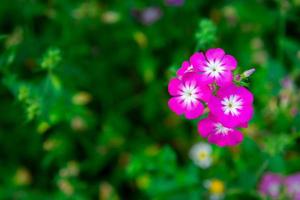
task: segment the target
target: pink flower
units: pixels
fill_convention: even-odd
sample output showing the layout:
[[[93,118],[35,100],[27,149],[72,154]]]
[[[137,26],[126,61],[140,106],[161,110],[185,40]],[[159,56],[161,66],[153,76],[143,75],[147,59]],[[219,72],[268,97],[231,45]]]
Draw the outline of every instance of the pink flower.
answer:
[[[223,49],[219,48],[214,48],[216,49],[210,49],[204,54],[200,52],[201,53],[198,52],[192,55],[190,59],[192,65],[200,72],[202,76],[202,80],[209,84],[210,83],[214,83],[215,81],[218,86],[227,86],[231,84],[233,79],[233,76],[231,71],[235,69],[237,65],[237,61],[236,60],[233,56],[229,55],[225,55],[225,53]]]
[[[208,101],[210,98],[212,93],[210,89],[207,85],[203,85],[199,80],[199,75],[195,73],[187,73],[181,78],[183,79],[174,78],[169,82],[168,89],[169,93],[173,96],[168,103],[170,109],[178,115],[185,114],[186,119],[193,119],[198,117],[204,112],[204,107],[201,101]]]
[[[182,67],[177,70],[177,75],[179,78],[180,80],[184,74],[191,72],[195,72],[195,67],[194,69],[193,65],[191,65],[189,61],[184,61],[181,66]]]
[[[208,137],[208,142],[215,144],[222,147],[225,146],[233,146],[238,144],[243,140],[243,136],[240,131],[230,128],[226,127],[221,123],[215,119],[216,118],[211,115],[208,116],[208,117],[202,120],[198,123],[198,130],[201,136],[205,138]]]
[[[253,113],[253,107],[252,105],[253,101],[253,97],[252,93],[245,88],[240,86],[231,85],[231,86],[224,88],[220,88],[218,92],[217,91],[217,96],[212,96],[208,102],[208,106],[211,112],[224,126],[232,128],[237,126],[246,125],[252,117]]]
[[[286,186],[286,190],[288,194],[289,197],[294,200],[300,200],[300,173],[298,173],[287,177],[284,181],[284,185]]]
[[[264,174],[264,175],[261,180],[259,187],[259,191],[264,195],[266,196],[270,196],[272,199],[276,199],[279,197],[281,185],[282,183],[282,178],[280,175],[272,173],[269,172],[269,173]]]

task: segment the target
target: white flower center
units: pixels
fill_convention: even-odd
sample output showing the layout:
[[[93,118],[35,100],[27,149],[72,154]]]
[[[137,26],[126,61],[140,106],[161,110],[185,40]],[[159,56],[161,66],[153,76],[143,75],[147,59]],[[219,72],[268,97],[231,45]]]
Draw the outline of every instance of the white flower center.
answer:
[[[217,134],[227,135],[228,133],[229,132],[233,130],[230,128],[225,127],[220,123],[216,123],[214,124],[216,133]]]
[[[279,185],[274,183],[270,185],[268,189],[269,193],[272,195],[276,195],[279,191]]]
[[[291,191],[294,193],[299,193],[300,191],[300,182],[294,182],[291,186]]]
[[[196,105],[198,102],[198,98],[202,95],[200,92],[199,88],[196,83],[195,81],[188,81],[186,82],[180,86],[180,91],[179,93],[180,97],[179,97],[182,101],[185,107],[189,109],[192,108],[193,104]]]
[[[240,110],[242,109],[243,102],[241,98],[237,95],[230,95],[229,97],[225,97],[221,102],[222,106],[222,109],[226,115],[231,114],[233,116],[238,116],[240,114]]]
[[[208,152],[204,150],[200,150],[198,153],[198,158],[201,162],[202,161],[208,158]]]
[[[206,67],[204,69],[204,74],[212,78],[219,78],[221,74],[225,71],[225,67],[223,65],[222,67],[222,62],[219,60],[211,60],[206,63]]]

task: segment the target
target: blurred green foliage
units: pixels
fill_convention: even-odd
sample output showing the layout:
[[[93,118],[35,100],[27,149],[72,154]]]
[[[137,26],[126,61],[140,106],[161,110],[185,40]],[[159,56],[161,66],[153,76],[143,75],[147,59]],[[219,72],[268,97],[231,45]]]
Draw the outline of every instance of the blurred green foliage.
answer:
[[[287,175],[300,170],[299,138],[300,134],[299,92],[300,80],[300,0],[264,1],[249,0],[211,1],[185,1],[182,6],[173,7],[163,1],[71,0],[1,0],[0,5],[0,93],[1,97],[0,116],[0,199],[143,199],[208,199],[213,190],[204,186],[206,180],[219,179],[225,186],[225,199],[261,199],[257,189],[261,175],[267,170]],[[213,146],[213,165],[206,170],[199,168],[189,159],[188,152],[192,144],[202,140],[195,129],[196,120],[189,122],[171,112],[167,106],[167,84],[169,79],[186,59],[196,50],[205,50],[211,47],[220,47],[236,57],[239,62],[239,73],[254,67],[256,71],[249,79],[247,84],[255,96],[255,116],[247,129],[243,129],[245,139],[241,145],[231,148],[220,148]],[[160,16],[150,24],[141,23],[143,10],[154,6],[160,10]]]

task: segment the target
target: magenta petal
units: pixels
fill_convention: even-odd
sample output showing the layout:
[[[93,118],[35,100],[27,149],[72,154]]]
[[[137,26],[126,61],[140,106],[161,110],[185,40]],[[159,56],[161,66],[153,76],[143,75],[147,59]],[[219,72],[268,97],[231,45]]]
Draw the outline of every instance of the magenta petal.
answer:
[[[236,60],[233,56],[229,55],[225,55],[222,60],[222,65],[225,66],[227,70],[233,70],[235,69],[237,65],[237,61]]]
[[[252,105],[248,104],[249,105],[244,105],[244,108],[242,109],[239,121],[240,121],[240,124],[247,123],[250,121],[253,116],[254,110]]]
[[[235,130],[232,130],[232,131],[228,133],[229,138],[228,138],[229,140],[227,145],[230,146],[234,146],[242,142],[243,138],[243,134],[239,131]]]
[[[210,84],[214,82],[214,79],[211,77],[204,74],[200,74],[200,76],[199,80],[202,84],[206,84],[206,85]]]
[[[200,121],[199,120],[198,127],[198,131],[201,136],[205,138],[206,137],[213,131],[213,122],[208,118],[206,118],[204,119]]]
[[[210,110],[212,115],[217,119],[220,117],[218,117],[221,113],[222,115],[221,108],[221,104],[218,98],[214,96],[211,96],[210,101],[208,103],[208,107]]]
[[[197,102],[196,105],[194,105],[191,109],[187,109],[185,112],[185,115],[187,119],[193,119],[197,118],[202,115],[204,111],[204,107],[201,102]]]
[[[232,84],[233,76],[231,71],[227,70],[225,71],[221,74],[221,75],[216,81],[217,85],[221,87],[225,87],[228,86]]]
[[[217,112],[221,113],[217,115],[218,120],[226,127],[231,128],[237,127],[238,125],[242,123],[239,118],[240,117],[229,115],[225,115],[221,110]]]
[[[188,61],[184,61],[181,66],[182,67],[178,69],[177,72],[177,76],[179,76],[179,77],[183,75],[184,75],[184,74],[189,67],[190,65]]]
[[[180,104],[180,99],[177,97],[173,97],[168,101],[168,105],[170,109],[178,115],[180,115],[184,113],[184,109],[181,103]]]
[[[172,78],[169,83],[168,88],[169,94],[173,96],[177,96],[178,95],[180,90],[179,87],[181,83],[181,81],[177,78]]]
[[[225,54],[224,50],[220,48],[217,48],[213,49],[209,49],[208,52],[207,50],[205,54],[208,61],[213,60],[219,60],[221,61]]]
[[[210,134],[208,137],[208,142],[213,144],[217,144],[215,145],[222,147],[226,146],[227,142],[227,137],[223,135],[219,134],[217,134],[213,133],[215,134]]]
[[[238,87],[237,90],[237,92],[241,97],[245,103],[246,104],[251,104],[253,103],[253,99],[254,99],[253,95],[249,90],[244,87]]]
[[[242,124],[238,125],[238,127],[245,128],[247,128],[248,127],[248,123],[240,123]]]
[[[204,55],[201,51],[200,53],[198,52],[194,53],[190,58],[190,61],[192,65],[196,68],[197,68],[201,67],[205,62],[206,64],[206,60]]]
[[[217,92],[217,96],[221,98],[227,96],[232,95],[230,94],[236,93],[236,91],[238,87],[233,84],[230,85],[226,87],[221,87]]]
[[[212,91],[208,85],[200,85],[200,87],[199,85],[200,89],[199,93],[201,94],[199,98],[204,101],[207,102],[209,101],[212,95]]]

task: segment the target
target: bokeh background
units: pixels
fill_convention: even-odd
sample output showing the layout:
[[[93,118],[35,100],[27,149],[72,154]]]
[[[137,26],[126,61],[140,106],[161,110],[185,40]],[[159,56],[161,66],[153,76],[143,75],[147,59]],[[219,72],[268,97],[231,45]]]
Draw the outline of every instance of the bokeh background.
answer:
[[[1,0],[0,5],[0,172],[0,199],[73,199],[77,200],[86,199],[227,199],[263,199],[258,188],[262,177],[267,171],[287,176],[300,172],[300,120],[299,107],[300,91],[300,0],[249,0],[245,1],[233,0],[220,1],[198,0],[158,0],[154,1],[134,0]],[[238,59],[238,74],[253,67],[257,71],[250,77],[248,86],[255,96],[255,115],[248,128],[242,130],[245,138],[241,145],[229,148],[221,148],[211,145],[213,163],[207,168],[202,168],[193,162],[189,152],[193,145],[206,141],[199,136],[196,126],[199,120],[189,121],[171,112],[167,105],[168,98],[167,83],[183,62],[195,51],[204,51],[212,47],[220,47]],[[281,199],[288,199],[288,194],[282,189]]]

